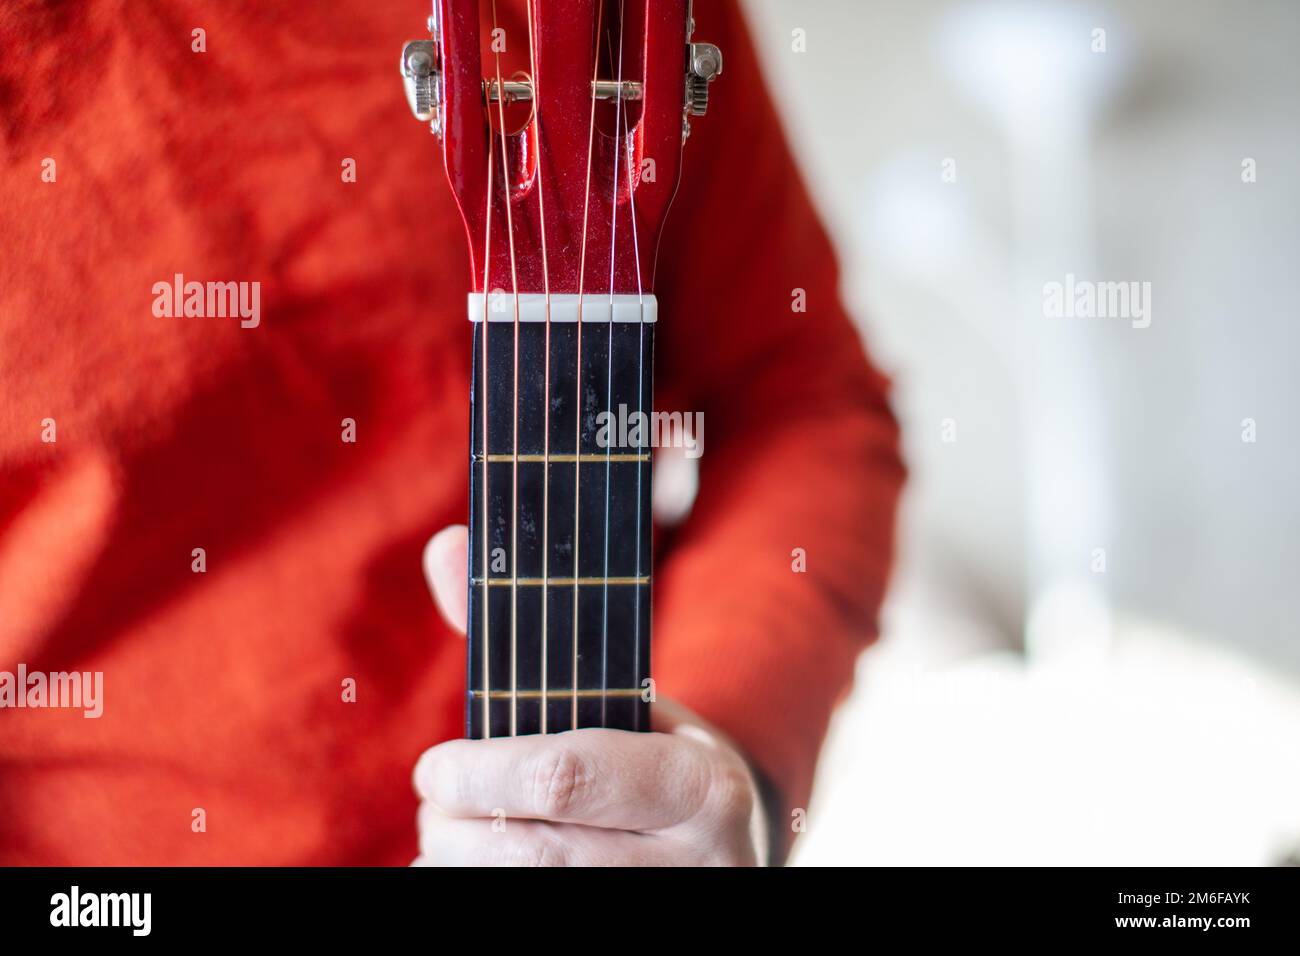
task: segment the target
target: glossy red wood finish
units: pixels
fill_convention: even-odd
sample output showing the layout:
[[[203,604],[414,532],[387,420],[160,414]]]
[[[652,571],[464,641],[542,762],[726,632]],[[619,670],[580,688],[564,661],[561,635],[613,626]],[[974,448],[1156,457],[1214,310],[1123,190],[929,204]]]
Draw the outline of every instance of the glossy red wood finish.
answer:
[[[658,239],[680,176],[684,88],[687,0],[625,0],[623,79],[643,82],[643,100],[623,109],[629,137],[614,134],[611,104],[599,104],[588,185],[589,134],[598,0],[531,0],[536,50],[535,111],[523,130],[507,131],[504,165],[499,134],[489,120],[481,83],[496,74],[495,58],[480,55],[480,0],[434,0],[440,5],[442,30],[444,165],[466,227],[474,291],[484,291],[483,267],[488,211],[488,155],[494,152],[488,290],[512,288],[502,168],[509,179],[518,292],[544,292],[539,186],[544,201],[549,289],[557,293],[608,293],[613,256],[613,292],[652,292]],[[509,43],[526,44],[526,28],[515,27],[508,36]],[[632,189],[628,197],[627,140],[631,139]],[[642,178],[643,160],[653,159],[654,179]],[[587,208],[585,268],[582,268],[584,204]],[[616,59],[618,36],[616,23],[611,30]],[[603,17],[602,44],[609,20]]]

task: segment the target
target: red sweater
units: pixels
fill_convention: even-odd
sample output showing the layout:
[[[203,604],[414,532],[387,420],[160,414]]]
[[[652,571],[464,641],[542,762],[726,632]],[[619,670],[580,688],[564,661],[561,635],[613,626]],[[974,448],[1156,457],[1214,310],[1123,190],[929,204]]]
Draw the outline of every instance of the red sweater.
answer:
[[[139,9],[104,0],[59,5],[19,0],[0,14],[0,671],[103,671],[103,717],[56,709],[0,709],[0,864],[406,864],[417,852],[410,769],[422,749],[461,732],[464,646],[437,618],[421,576],[420,548],[435,529],[466,519],[468,343],[465,236],[428,134],[410,119],[394,67],[399,46],[422,27],[427,3],[152,3]],[[805,194],[734,6],[701,2],[698,35],[723,46],[727,64],[706,120],[696,123],[659,261],[658,405],[706,412],[708,440],[694,512],[659,549],[655,598],[655,673],[660,690],[731,732],[793,807],[804,807],[826,722],[873,630],[890,560],[893,514],[902,475],[883,379],[871,369],[839,301],[833,252]],[[154,283],[186,279],[261,281],[262,322],[154,316]],[[342,419],[356,420],[357,442],[340,441]],[[193,28],[206,30],[207,53],[191,51]],[[806,574],[791,571],[794,548],[806,550]],[[806,290],[807,312],[791,311],[794,289]],[[206,573],[192,571],[194,548],[206,551]],[[339,176],[347,157],[356,159],[356,182]],[[356,702],[341,699],[344,679],[356,680]],[[192,828],[196,808],[205,810],[206,832]]]

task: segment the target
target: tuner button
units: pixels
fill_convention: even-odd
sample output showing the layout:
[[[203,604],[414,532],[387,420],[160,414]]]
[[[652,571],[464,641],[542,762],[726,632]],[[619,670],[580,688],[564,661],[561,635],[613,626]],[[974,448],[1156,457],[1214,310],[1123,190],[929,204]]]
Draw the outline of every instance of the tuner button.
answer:
[[[435,134],[440,132],[440,118],[438,114],[438,98],[439,74],[437,68],[437,49],[433,41],[410,41],[404,46],[400,63],[400,69],[408,102],[414,116],[422,122],[429,122]]]
[[[692,73],[707,82],[712,80],[722,73],[722,56],[719,48],[715,45],[707,43],[691,43],[690,48]]]

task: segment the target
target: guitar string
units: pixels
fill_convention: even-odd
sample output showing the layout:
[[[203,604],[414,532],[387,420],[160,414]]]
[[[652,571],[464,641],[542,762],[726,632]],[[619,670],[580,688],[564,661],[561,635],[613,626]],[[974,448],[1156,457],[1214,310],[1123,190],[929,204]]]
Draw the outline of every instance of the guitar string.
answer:
[[[518,443],[519,409],[518,398],[520,305],[507,172],[503,97],[497,96],[502,163],[503,202],[506,207],[514,305],[513,430],[512,479],[511,735],[517,735],[518,684],[517,679],[517,589]],[[539,172],[539,216],[541,221],[544,292],[546,299],[543,519],[543,580],[542,733],[546,733],[547,663],[546,646],[547,582],[549,578],[548,520],[549,516],[550,293],[545,230],[544,200]],[[627,172],[639,301],[638,410],[642,411],[644,388],[644,305],[633,195],[633,146],[621,107],[622,62],[624,41],[624,3],[620,0],[620,18],[615,133],[621,128],[628,149]],[[583,237],[579,283],[577,390],[578,400],[575,447],[581,444],[581,334],[591,167],[594,153],[594,124],[598,55],[593,76]],[[606,448],[606,498],[602,633],[602,726],[607,722],[608,645],[608,610],[611,450]],[[607,404],[612,404],[613,338],[613,313],[617,228],[618,152],[615,148],[611,218],[610,311],[608,343]],[[483,466],[484,563],[488,561],[488,379],[488,295],[484,295],[484,408],[483,431],[485,451]],[[489,285],[494,150],[489,142],[488,171],[488,195],[485,236],[484,291]],[[577,725],[578,589],[574,584],[573,727]],[[490,688],[490,665],[487,593],[488,573],[484,572],[484,688]],[[642,473],[638,462],[637,491],[636,576],[640,578]],[[578,577],[579,466],[575,461],[574,579]],[[639,672],[640,587],[636,589],[634,668]],[[532,9],[528,4],[530,62],[536,83],[536,54],[533,38]],[[484,737],[491,736],[488,693],[484,695]],[[496,52],[497,90],[503,90],[500,54]],[[600,33],[601,10],[598,5],[597,38]],[[496,26],[496,4],[493,0],[494,30]],[[534,118],[539,113],[534,93]]]
[[[588,145],[578,292],[575,428],[574,520],[573,533],[573,593],[572,684],[574,692],[571,698],[571,727],[576,729],[578,725],[579,642],[579,569],[580,465],[583,410],[582,375],[582,339],[586,260],[590,204],[591,177],[593,161],[596,102],[596,84],[599,68],[599,52],[604,3],[598,0],[593,61]]]
[[[634,260],[636,269],[638,304],[638,318],[637,405],[639,426],[645,429],[644,404],[644,365],[645,341],[644,300],[634,195],[633,167],[633,142],[628,129],[626,112],[624,113],[622,130],[628,153],[625,165],[627,175],[629,195],[629,206]],[[643,495],[642,474],[645,463],[638,460],[635,465],[637,472],[635,558],[635,576],[639,579],[642,575],[641,555]],[[637,583],[634,587],[634,617],[633,682],[639,686],[640,680],[640,623],[641,585]],[[634,704],[633,715],[633,730],[639,730],[641,708]],[[640,440],[637,447],[637,454],[642,452],[643,446]],[[646,437],[642,431],[641,440]]]
[[[517,707],[518,699],[517,668],[518,638],[517,617],[518,569],[518,514],[519,366],[519,337],[520,307],[507,162],[508,157],[504,116],[504,89],[499,50],[494,50],[498,98],[499,139],[502,155],[501,171],[503,191],[502,200],[506,213],[513,299],[514,305],[513,342],[512,449],[511,531],[511,594],[510,627],[511,636],[510,667],[511,704],[509,725],[511,737],[517,736]],[[496,0],[492,0],[493,34],[498,30]]]
[[[489,293],[492,210],[493,203],[494,149],[489,135],[488,150],[486,221],[483,266],[483,302],[481,375],[483,386],[481,414],[483,454],[481,490],[482,500],[481,518],[482,522],[481,560],[482,564],[482,672],[484,693],[483,704],[483,737],[491,737],[489,587],[490,570],[489,551],[489,499],[488,490],[489,460],[488,370],[489,364]]]
[[[526,1],[532,87],[533,119],[539,147],[537,151],[537,186],[541,239],[541,250],[546,313],[544,375],[542,549],[543,565],[541,597],[540,733],[548,733],[548,653],[549,559],[549,483],[550,453],[549,430],[551,339],[551,305],[545,212],[543,190],[540,106],[540,95],[537,64],[537,50],[534,38],[532,1]]]
[[[612,436],[606,447],[603,590],[602,599],[602,666],[601,727],[607,726],[608,680],[608,614],[610,529]],[[609,290],[610,308],[607,353],[607,413],[612,413],[612,387],[613,369],[615,272],[617,244],[618,192],[619,188],[618,169],[621,150],[616,144],[614,152],[614,166],[612,179]],[[619,45],[617,59],[614,136],[616,143],[619,137],[622,99],[622,77],[625,0],[619,0]]]

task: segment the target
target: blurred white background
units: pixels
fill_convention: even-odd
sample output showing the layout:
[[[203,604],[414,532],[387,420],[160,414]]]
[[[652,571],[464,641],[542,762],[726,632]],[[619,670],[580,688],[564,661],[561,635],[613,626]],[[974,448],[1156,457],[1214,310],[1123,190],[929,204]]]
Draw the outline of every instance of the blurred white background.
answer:
[[[901,519],[900,558],[879,645],[862,658],[857,689],[836,719],[795,863],[1254,864],[1276,862],[1300,847],[1300,454],[1297,306],[1300,290],[1300,5],[1290,0],[1132,0],[1116,3],[1045,0],[749,0],[754,35],[805,175],[841,250],[845,294],[880,365],[893,376],[911,478]],[[1125,318],[1045,318],[1042,287],[1069,274],[1093,281],[1151,283],[1151,326],[1137,329]],[[1256,182],[1242,182],[1244,160],[1254,160]],[[793,51],[794,30],[806,31],[806,52]],[[1243,419],[1253,419],[1256,441],[1243,441]]]

